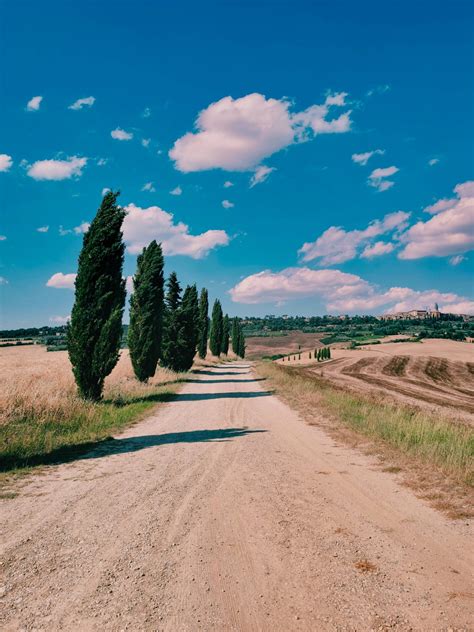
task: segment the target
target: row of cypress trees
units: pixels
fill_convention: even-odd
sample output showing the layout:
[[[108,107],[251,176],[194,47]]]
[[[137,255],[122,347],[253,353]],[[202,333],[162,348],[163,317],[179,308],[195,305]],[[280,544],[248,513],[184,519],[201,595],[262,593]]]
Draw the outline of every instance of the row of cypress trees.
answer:
[[[158,363],[177,372],[190,370],[197,350],[201,358],[206,358],[208,338],[213,355],[227,354],[229,346],[229,317],[223,315],[219,300],[214,303],[209,335],[208,292],[204,287],[198,297],[197,285],[188,285],[183,293],[175,272],[171,273],[165,285],[164,278],[164,260],[161,245],[152,241],[137,258],[137,267],[133,282],[133,292],[130,302],[130,319],[128,342],[133,370],[138,380],[145,382],[155,374]],[[112,370],[118,361],[122,335],[122,318],[126,295],[125,282],[122,276],[124,253],[122,226],[125,213],[117,204],[118,193],[108,192],[104,197],[97,214],[84,238],[79,260],[74,303],[67,335],[69,356],[80,395],[86,399],[96,401],[101,399],[105,378]],[[232,334],[232,347],[236,355],[245,356],[245,340],[238,319],[234,319]],[[234,343],[234,323],[238,328],[238,342]]]

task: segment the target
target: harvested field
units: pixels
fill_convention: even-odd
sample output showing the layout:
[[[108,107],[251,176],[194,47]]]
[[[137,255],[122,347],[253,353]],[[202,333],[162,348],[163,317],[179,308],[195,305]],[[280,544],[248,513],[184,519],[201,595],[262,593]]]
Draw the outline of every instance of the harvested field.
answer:
[[[309,351],[323,346],[320,341],[320,337],[324,337],[326,334],[304,333],[300,331],[289,331],[286,335],[282,335],[263,337],[248,337],[246,340],[246,358],[251,359],[257,359],[263,356],[268,356],[280,354],[297,353],[300,346],[302,351]]]
[[[432,339],[417,343],[390,343],[378,345],[370,345],[353,350],[345,349],[332,349],[332,360],[319,364],[303,356],[301,360],[291,361],[288,366],[304,366],[309,374],[313,372],[322,375],[332,383],[359,392],[371,392],[377,394],[383,392],[384,396],[420,407],[440,410],[446,415],[473,424],[474,404],[474,375],[473,370],[474,346],[470,343]]]

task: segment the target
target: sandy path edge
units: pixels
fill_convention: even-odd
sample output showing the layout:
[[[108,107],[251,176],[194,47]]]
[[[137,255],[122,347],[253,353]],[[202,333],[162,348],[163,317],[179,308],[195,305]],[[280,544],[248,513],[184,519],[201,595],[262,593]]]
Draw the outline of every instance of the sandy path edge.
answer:
[[[396,477],[379,471],[369,458],[337,444],[320,429],[308,426],[279,399],[268,394],[247,365],[235,363],[204,370],[174,400],[103,448],[75,462],[48,468],[44,475],[32,478],[17,498],[0,501],[1,580],[0,623],[4,630],[298,630],[469,630],[472,601],[472,525],[450,522],[396,483]],[[374,566],[366,573],[355,566],[365,560]]]

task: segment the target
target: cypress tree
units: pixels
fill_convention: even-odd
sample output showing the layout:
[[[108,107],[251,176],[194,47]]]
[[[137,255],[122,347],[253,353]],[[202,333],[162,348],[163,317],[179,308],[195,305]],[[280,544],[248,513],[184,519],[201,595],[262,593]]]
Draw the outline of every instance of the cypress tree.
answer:
[[[67,335],[68,352],[79,393],[83,398],[95,401],[101,400],[105,377],[110,373],[118,361],[122,332],[122,318],[126,292],[122,271],[124,256],[124,248],[121,229],[126,212],[115,203],[119,193],[108,192],[104,197],[96,215],[84,237],[82,249],[79,256],[77,276],[75,282],[75,299]]]
[[[164,326],[162,352],[162,365],[174,371],[179,371],[182,364],[183,339],[182,320],[180,317],[181,297],[181,288],[175,272],[172,272],[167,282],[167,289],[165,299]]]
[[[229,354],[228,353],[229,346],[230,326],[230,322],[227,313],[224,317],[223,322],[223,328],[222,347],[221,352],[225,355]]]
[[[163,306],[164,290],[163,267],[164,263],[161,246],[153,240],[137,258],[137,270],[133,280],[134,291],[130,300],[130,324],[128,332],[128,342],[131,360],[135,375],[139,381],[145,382],[155,374],[157,363],[161,353],[164,304]]]
[[[181,323],[180,357],[178,371],[187,371],[191,368],[196,352],[199,334],[199,312],[198,293],[195,285],[187,286],[184,292],[179,315],[179,319]]]
[[[331,351],[330,347],[328,347],[327,354],[327,358],[330,359],[331,359]]]
[[[222,308],[219,300],[216,299],[213,306],[210,330],[210,338],[209,340],[211,353],[215,356],[219,356],[222,350],[223,332],[223,317]]]
[[[232,346],[232,350],[234,354],[238,355],[239,347],[239,329],[240,331],[239,319],[236,317],[234,317],[232,323],[231,342]]]
[[[198,347],[199,357],[203,360],[207,354],[207,347],[209,323],[208,311],[209,309],[207,289],[203,288],[200,293],[199,306],[199,332]]]
[[[239,328],[239,349],[238,354],[242,359],[245,358],[245,353],[246,347],[245,342],[245,338],[242,327],[240,325]]]

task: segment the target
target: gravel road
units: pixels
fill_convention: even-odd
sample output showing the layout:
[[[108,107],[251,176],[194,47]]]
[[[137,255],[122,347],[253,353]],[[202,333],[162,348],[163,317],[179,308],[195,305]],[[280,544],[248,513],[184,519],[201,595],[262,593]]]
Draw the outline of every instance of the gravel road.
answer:
[[[398,482],[395,475],[382,472],[370,458],[335,442],[320,429],[308,425],[267,390],[248,364],[234,363],[201,370],[169,404],[159,406],[153,415],[74,462],[52,466],[30,478],[16,498],[0,500],[0,626],[2,630],[88,631],[279,631],[470,630],[474,592],[472,585],[472,526],[464,522],[452,522],[426,505]]]

